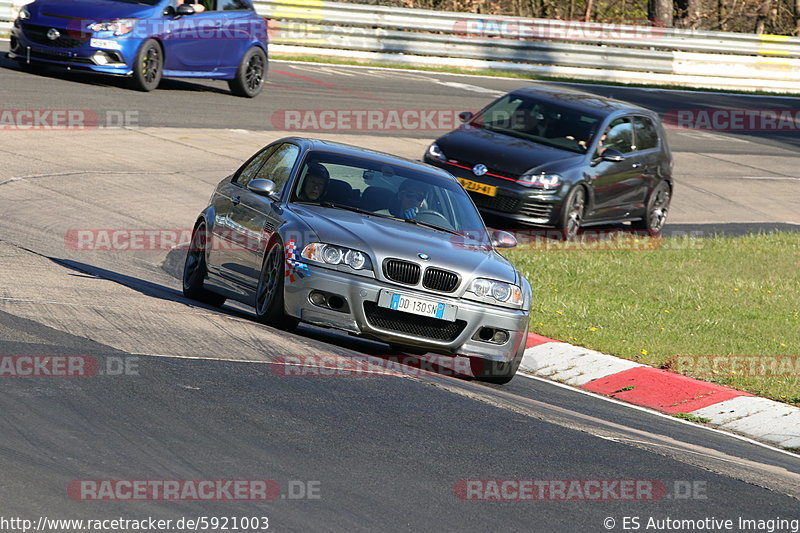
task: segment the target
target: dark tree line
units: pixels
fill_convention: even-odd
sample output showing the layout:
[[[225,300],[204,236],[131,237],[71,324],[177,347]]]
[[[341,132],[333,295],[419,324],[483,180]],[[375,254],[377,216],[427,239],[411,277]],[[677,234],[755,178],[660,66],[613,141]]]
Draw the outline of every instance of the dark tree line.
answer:
[[[349,0],[354,2],[438,10],[477,13],[498,16],[511,16],[635,24],[655,24],[661,26],[693,29],[788,35],[800,35],[800,0]]]

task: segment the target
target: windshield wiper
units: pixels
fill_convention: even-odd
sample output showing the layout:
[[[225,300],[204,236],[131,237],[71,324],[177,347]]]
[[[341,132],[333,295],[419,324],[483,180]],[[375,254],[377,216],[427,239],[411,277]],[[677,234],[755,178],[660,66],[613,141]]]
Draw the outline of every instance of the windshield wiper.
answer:
[[[453,230],[432,224],[424,222],[414,219],[408,219],[398,218],[398,220],[402,220],[407,223],[418,225],[432,229],[446,232],[451,234],[460,236],[464,236],[463,234]]]
[[[325,201],[318,204],[311,203],[311,205],[319,205],[323,207],[346,210],[362,214],[379,217],[386,218],[393,218],[386,215],[378,214],[371,211],[356,207],[352,206]]]

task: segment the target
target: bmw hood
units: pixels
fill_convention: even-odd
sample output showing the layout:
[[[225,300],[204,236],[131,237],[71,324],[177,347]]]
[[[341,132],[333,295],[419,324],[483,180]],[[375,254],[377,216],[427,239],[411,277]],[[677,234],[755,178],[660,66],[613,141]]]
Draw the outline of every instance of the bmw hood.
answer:
[[[519,284],[516,270],[509,261],[489,247],[473,246],[462,237],[442,231],[438,231],[397,220],[365,215],[355,212],[312,205],[293,204],[288,207],[316,233],[320,242],[343,246],[366,252],[379,266],[385,258],[396,258],[416,262],[423,267],[434,266],[458,272],[467,281],[470,277],[479,276]],[[423,260],[419,254],[427,255],[429,260]]]
[[[71,0],[67,2],[56,0],[39,0],[27,6],[32,16],[36,17],[60,19],[63,23],[70,24],[70,21],[82,20],[93,21],[103,21],[127,18],[144,18],[150,15],[158,6],[118,0]]]
[[[567,163],[583,159],[584,155],[574,153],[503,134],[470,126],[464,126],[439,138],[436,143],[448,159],[454,159],[471,165],[482,163],[490,169],[495,169],[507,174],[518,176],[531,169],[547,164],[563,161]]]

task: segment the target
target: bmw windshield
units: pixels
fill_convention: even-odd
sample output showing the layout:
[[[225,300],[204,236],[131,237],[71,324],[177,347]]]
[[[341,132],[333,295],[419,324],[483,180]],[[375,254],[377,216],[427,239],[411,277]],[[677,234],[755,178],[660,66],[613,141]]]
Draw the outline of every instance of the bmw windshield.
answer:
[[[380,217],[392,218],[452,233],[486,236],[486,230],[483,221],[466,193],[458,183],[444,177],[403,166],[386,164],[380,161],[314,150],[305,160],[291,196],[293,202],[318,204],[326,207],[346,209]]]

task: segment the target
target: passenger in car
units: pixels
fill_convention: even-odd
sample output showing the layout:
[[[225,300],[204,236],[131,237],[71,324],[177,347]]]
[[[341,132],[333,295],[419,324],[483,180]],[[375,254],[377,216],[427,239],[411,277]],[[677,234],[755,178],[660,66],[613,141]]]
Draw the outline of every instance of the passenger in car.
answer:
[[[200,3],[193,3],[189,1],[185,0],[177,0],[177,6],[184,4],[189,5],[193,7],[196,13],[204,12],[206,9],[204,5]]]

